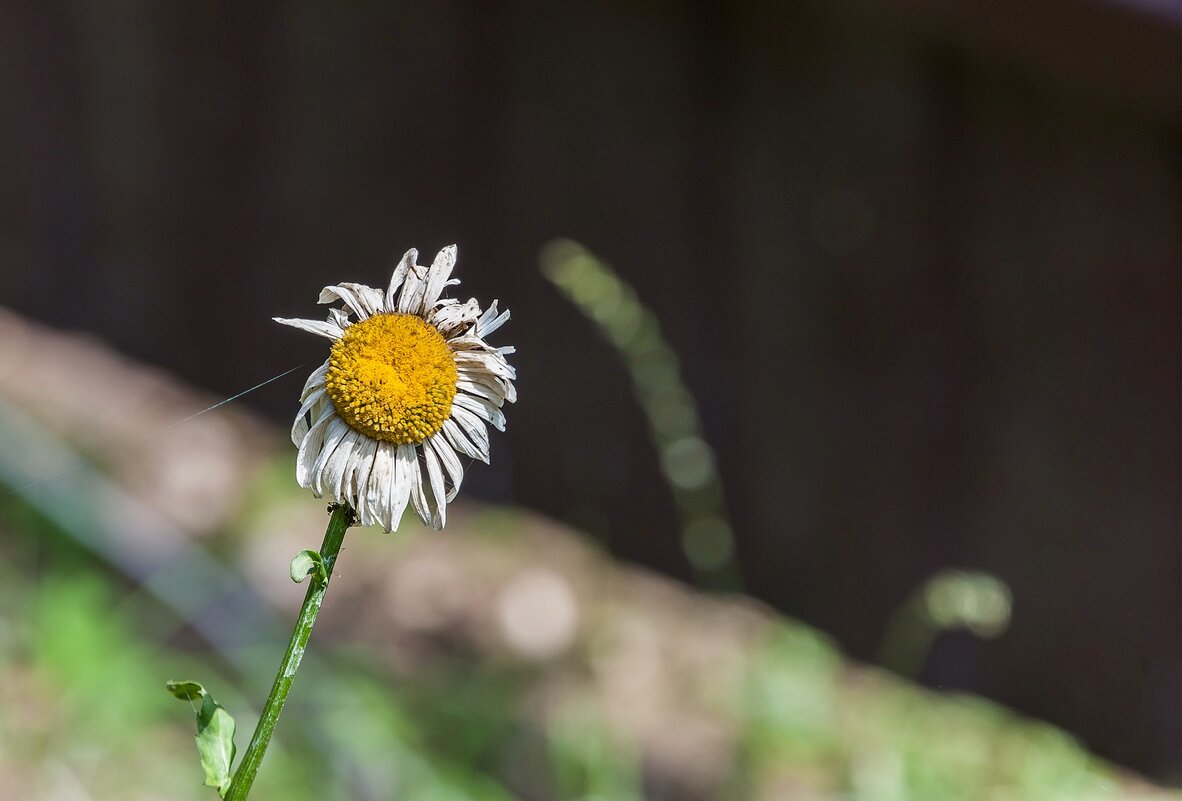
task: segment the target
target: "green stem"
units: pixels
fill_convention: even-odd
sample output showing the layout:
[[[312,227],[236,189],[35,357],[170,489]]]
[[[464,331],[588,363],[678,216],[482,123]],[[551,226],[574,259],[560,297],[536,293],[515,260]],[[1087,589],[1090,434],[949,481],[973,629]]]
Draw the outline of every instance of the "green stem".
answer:
[[[248,795],[276,725],[301,661],[330,580],[334,564],[342,544],[346,530],[352,521],[354,512],[346,503],[334,506],[320,551],[325,569],[323,579],[318,579],[314,572],[289,643],[252,739],[235,773],[225,801],[244,801]]]

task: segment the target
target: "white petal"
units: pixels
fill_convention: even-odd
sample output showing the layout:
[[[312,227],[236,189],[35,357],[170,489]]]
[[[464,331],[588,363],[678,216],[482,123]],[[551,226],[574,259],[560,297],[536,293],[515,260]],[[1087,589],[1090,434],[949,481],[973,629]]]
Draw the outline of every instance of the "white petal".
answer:
[[[367,485],[367,494],[366,505],[370,512],[372,521],[379,524],[388,530],[386,523],[388,508],[388,490],[393,478],[394,467],[393,458],[393,448],[383,448],[383,442],[375,441],[375,449],[374,460]]]
[[[490,346],[482,339],[472,334],[464,334],[466,335],[452,337],[448,342],[449,348],[454,352],[469,351],[491,353],[496,350]]]
[[[464,435],[472,442],[482,455],[482,461],[488,462],[489,446],[489,441],[487,429],[481,419],[471,412],[453,403],[451,411],[451,419],[455,420]]]
[[[485,337],[494,332],[510,319],[510,311],[506,310],[498,315],[497,312],[497,300],[494,300],[487,310],[478,321],[475,327],[475,334],[480,337]]]
[[[445,524],[447,499],[442,469],[436,451],[425,442],[421,452],[423,452],[432,493],[431,501],[434,507],[431,517],[431,524],[434,530],[441,530]]]
[[[443,284],[443,288],[445,289],[452,286],[457,286],[462,282],[457,278],[453,278],[446,280]],[[453,299],[449,299],[439,298],[428,308],[432,308],[446,303],[456,303],[457,301]]]
[[[347,284],[344,286],[350,286],[357,292],[369,311],[371,316],[385,311],[384,298],[384,293],[379,289],[360,284]]]
[[[329,369],[329,361],[327,360],[311,374],[305,384],[301,396],[301,401],[307,398],[309,394],[317,388],[324,386],[327,373]]]
[[[484,383],[496,386],[508,386],[512,381],[487,369],[482,365],[466,360],[461,364],[457,364],[458,377],[478,383]]]
[[[369,315],[361,299],[354,293],[352,289],[344,285],[325,286],[321,291],[317,302],[321,304],[333,303],[339,300],[343,302],[349,313],[359,320],[365,320]]]
[[[298,446],[296,470],[297,483],[301,486],[307,488],[312,488],[312,478],[314,466],[319,459],[323,448],[326,431],[331,422],[338,419],[334,408],[331,413],[326,413],[312,424],[308,432]],[[315,493],[319,498],[319,493]]]
[[[326,287],[321,291],[318,302],[322,304],[335,302],[338,298],[345,304],[360,321],[365,319],[382,310],[382,296],[380,291],[362,284],[352,283],[343,283],[339,285]]]
[[[499,407],[503,404],[505,397],[504,393],[501,387],[462,378],[456,384],[458,390],[473,395],[485,398]]]
[[[335,340],[343,334],[341,327],[330,321],[321,321],[274,317],[273,321]]]
[[[428,316],[428,321],[440,331],[444,336],[448,336],[471,325],[479,318],[480,310],[479,303],[475,299],[471,299],[466,303],[462,304],[454,303],[443,306],[432,311]]]
[[[354,468],[361,435],[353,429],[349,429],[332,454],[326,462],[324,473],[324,485],[327,495],[337,502],[345,502],[353,506],[352,500],[347,492],[345,481],[347,474]]]
[[[390,491],[395,475],[394,459],[395,449],[391,443],[376,441],[373,465],[368,478],[366,494],[366,505],[370,512],[372,521],[381,524],[387,530],[391,530],[389,523],[389,507]]]
[[[457,246],[453,244],[442,248],[435,258],[428,273],[426,285],[420,309],[417,313],[424,315],[436,304],[455,266],[457,255]]]
[[[376,456],[378,441],[367,437],[363,437],[361,447],[352,476],[352,482],[349,489],[352,504],[360,517],[363,525],[372,525],[374,521],[372,512],[367,498],[369,482]]]
[[[401,445],[399,448],[400,462],[406,470],[407,483],[409,490],[409,496],[411,504],[424,524],[431,525],[431,514],[423,484],[423,479],[417,455],[417,448],[412,445]]]
[[[483,353],[468,351],[460,351],[453,354],[458,367],[462,368],[469,367],[475,367],[483,369],[492,374],[508,379],[516,379],[515,369],[505,361],[503,357],[496,353]]]
[[[324,494],[325,489],[326,468],[329,460],[333,455],[341,442],[351,430],[344,420],[335,416],[328,424],[324,438],[324,443],[319,456],[312,469],[311,478],[312,488],[315,494],[319,497]]]
[[[448,443],[459,452],[470,458],[476,459],[489,464],[489,455],[487,447],[487,435],[484,439],[485,447],[482,451],[478,446],[473,444],[463,432],[459,424],[453,420],[449,419],[444,422],[442,433]]]
[[[506,401],[511,403],[516,401],[516,391],[511,381],[487,374],[476,374],[469,372],[459,373],[457,384],[458,390],[487,399],[500,409]]]
[[[324,413],[322,403],[328,399],[325,389],[321,386],[311,392],[303,402],[295,419],[291,432],[291,438],[294,445],[298,445],[303,440],[311,426],[309,419],[309,413],[314,421]]]
[[[392,311],[396,309],[395,298],[400,288],[411,270],[412,266],[416,264],[418,254],[417,249],[410,248],[403,256],[395,268],[385,296],[385,311]]]
[[[457,495],[463,479],[464,473],[463,465],[452,447],[441,432],[437,432],[426,440],[427,446],[433,448],[439,457],[446,472],[451,485],[446,497],[446,502],[451,502]]]
[[[505,418],[503,412],[493,404],[484,399],[463,393],[457,393],[453,400],[453,412],[457,406],[468,410],[492,425],[500,431],[505,431]]]
[[[412,483],[418,480],[416,462],[416,455],[414,446],[405,444],[397,445],[392,445],[396,479],[391,495],[392,530],[396,529],[403,516],[413,491]]]
[[[384,312],[384,294],[382,290],[362,284],[350,283],[345,283],[340,286],[351,288],[356,294],[370,316]]]
[[[419,313],[423,296],[426,287],[427,269],[423,266],[412,263],[398,298],[396,310],[400,313]]]

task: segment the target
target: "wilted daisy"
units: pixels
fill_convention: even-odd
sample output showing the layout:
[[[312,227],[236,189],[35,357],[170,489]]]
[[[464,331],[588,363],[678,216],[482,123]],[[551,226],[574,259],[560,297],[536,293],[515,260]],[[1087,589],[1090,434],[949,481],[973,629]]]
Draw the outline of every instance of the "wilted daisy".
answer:
[[[515,348],[490,346],[485,339],[509,319],[509,311],[498,313],[496,300],[484,311],[474,298],[465,303],[440,297],[446,287],[460,283],[451,277],[458,249],[453,245],[441,250],[429,268],[417,264],[417,250],[411,248],[398,263],[386,291],[349,282],[323,289],[318,303],[343,302],[343,308],[330,309],[326,321],[278,318],[274,320],[332,339],[329,357],[306,381],[291,437],[298,449],[297,478],[300,485],[352,507],[363,525],[380,524],[387,530],[395,530],[409,502],[423,521],[438,530],[445,525],[446,504],[455,498],[464,474],[463,456],[489,462],[488,424],[504,431],[503,403],[516,401],[515,372],[505,359]]]

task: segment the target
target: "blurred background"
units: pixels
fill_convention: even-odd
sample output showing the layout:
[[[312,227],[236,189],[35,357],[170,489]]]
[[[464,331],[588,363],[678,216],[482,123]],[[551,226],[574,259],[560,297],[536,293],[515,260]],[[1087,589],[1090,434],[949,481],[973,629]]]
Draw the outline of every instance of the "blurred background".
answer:
[[[526,798],[1072,798],[1158,792],[1110,771],[1108,760],[1164,783],[1182,781],[1182,271],[1182,5],[1166,0],[817,2],[173,3],[0,3],[0,451],[0,546],[9,557],[0,580],[0,798],[204,797],[191,748],[191,713],[156,686],[169,678],[201,678],[238,718],[244,747],[302,590],[286,583],[286,560],[322,536],[324,504],[295,489],[285,437],[305,369],[180,426],[183,418],[290,368],[324,358],[322,341],[272,324],[271,316],[315,317],[318,288],[341,280],[383,285],[401,253],[458,243],[462,298],[500,299],[515,315],[495,344],[516,344],[520,397],[488,467],[470,469],[456,522],[443,537],[352,532],[311,666],[267,779],[283,798],[331,785],[339,797]],[[116,765],[155,778],[107,787]]]

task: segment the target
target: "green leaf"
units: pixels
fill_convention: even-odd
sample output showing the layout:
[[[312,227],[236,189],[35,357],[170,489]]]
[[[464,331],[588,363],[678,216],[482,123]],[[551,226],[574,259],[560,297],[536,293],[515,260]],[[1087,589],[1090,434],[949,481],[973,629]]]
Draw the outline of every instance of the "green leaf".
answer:
[[[198,733],[195,738],[205,776],[205,785],[217,788],[219,795],[224,798],[230,786],[232,775],[231,770],[236,751],[234,741],[235,723],[231,715],[210,696],[206,695],[197,717]]]
[[[231,770],[236,751],[234,741],[235,723],[231,715],[209,695],[200,683],[191,681],[171,681],[166,683],[166,688],[177,699],[190,701],[201,700],[201,704],[196,713],[197,734],[195,738],[200,759],[205,775],[204,785],[217,788],[219,795],[224,798],[230,787],[232,776]]]
[[[175,697],[180,700],[198,700],[204,698],[206,692],[200,683],[192,681],[170,681],[166,683],[166,689]]]
[[[314,574],[314,581],[321,583],[327,579],[327,573],[322,556],[317,550],[305,549],[296,554],[290,564],[290,573],[292,580],[296,583],[301,583],[310,574]]]

